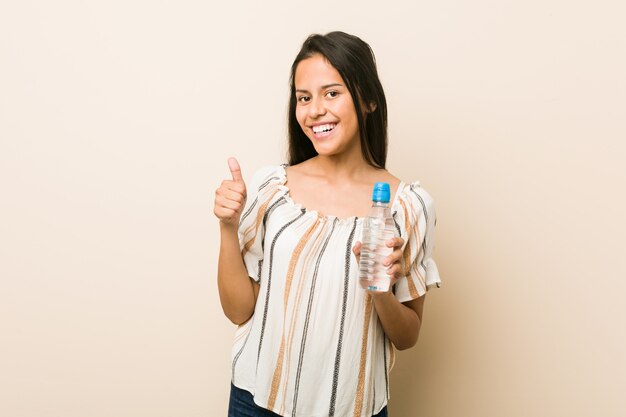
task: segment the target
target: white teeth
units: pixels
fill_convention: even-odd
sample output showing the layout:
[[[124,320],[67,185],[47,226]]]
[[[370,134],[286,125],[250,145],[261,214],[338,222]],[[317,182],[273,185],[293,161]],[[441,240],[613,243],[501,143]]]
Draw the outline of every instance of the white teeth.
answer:
[[[332,130],[337,125],[334,123],[331,123],[327,124],[315,126],[311,129],[315,132],[313,133],[320,133]]]

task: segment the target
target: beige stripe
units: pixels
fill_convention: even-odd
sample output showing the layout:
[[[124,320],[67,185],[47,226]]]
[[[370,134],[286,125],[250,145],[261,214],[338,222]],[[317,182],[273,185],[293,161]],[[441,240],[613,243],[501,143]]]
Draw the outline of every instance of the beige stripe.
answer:
[[[420,271],[420,262],[415,262],[414,266],[411,269],[416,277],[417,277],[418,281],[423,289],[426,291],[427,289],[425,281],[425,279],[422,275]]]
[[[410,295],[413,299],[418,298],[419,295],[416,288],[412,278],[409,273],[411,265],[410,247],[410,243],[408,240],[403,253],[403,257],[405,269],[404,273],[407,278],[407,282]],[[408,234],[411,229],[409,215],[404,201],[400,200],[401,205],[404,213],[405,225],[405,229]],[[405,237],[409,240],[409,235]]]
[[[289,371],[291,368],[291,355],[296,324],[300,305],[301,305],[302,294],[304,285],[307,280],[303,279],[298,280],[298,284],[295,301],[292,306],[290,327],[286,349],[286,356],[287,356],[285,368],[286,368],[285,379],[283,384],[283,389],[281,406],[279,414],[284,416],[285,410],[285,406],[290,375]],[[328,225],[325,221],[315,237],[310,250],[307,251],[303,266],[303,271],[311,271],[311,264],[318,253],[320,247]]]
[[[425,256],[421,253],[422,247],[420,243],[415,243],[418,245],[416,258],[416,262],[414,262],[414,270],[420,284],[425,290],[426,286],[425,278],[424,278],[419,271],[419,267],[421,260]],[[421,242],[419,231],[419,225],[417,220],[414,225],[413,230],[416,237],[415,242]]]
[[[389,341],[388,346],[389,344],[390,354],[390,358],[389,371],[391,371],[392,370],[395,363],[396,355],[395,351],[395,347],[391,341]]]
[[[287,314],[287,306],[292,282],[296,266],[303,249],[315,229],[319,223],[319,216],[314,223],[300,240],[294,250],[292,254],[287,273],[286,278],[284,296],[284,309],[283,330],[281,338],[281,342],[277,361],[275,371],[273,376],[270,395],[268,401],[268,409],[273,410],[281,380],[284,355],[285,335],[285,321]]]
[[[362,340],[360,360],[357,388],[354,405],[354,417],[360,417],[362,410],[364,398],[366,365],[368,337],[369,326],[372,309],[372,301],[369,293],[365,293],[365,310],[364,319]]]
[[[242,257],[245,256],[254,243],[258,232],[258,230],[268,205],[278,191],[278,187],[263,204],[258,209],[256,218],[254,223],[246,229],[244,233],[244,237],[254,230],[254,235],[249,241],[244,244],[244,248],[242,250]]]
[[[371,399],[371,395],[374,395],[375,379],[376,374],[375,373],[372,366],[370,364],[370,371],[368,377],[368,389],[364,392],[365,415],[369,417],[373,414],[373,408],[376,404],[372,404],[375,397]],[[379,355],[378,350],[382,345],[377,342],[380,340],[379,335],[380,332],[384,338],[384,331],[379,320],[375,320],[372,324],[372,334],[370,338],[372,341],[370,355],[370,363],[379,359]]]

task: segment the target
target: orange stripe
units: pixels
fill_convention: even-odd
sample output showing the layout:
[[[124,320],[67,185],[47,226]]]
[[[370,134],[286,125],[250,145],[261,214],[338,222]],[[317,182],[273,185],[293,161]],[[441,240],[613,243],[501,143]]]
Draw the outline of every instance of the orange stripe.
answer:
[[[422,248],[420,243],[418,246],[418,253],[416,257],[416,261],[414,264],[415,275],[416,275],[421,286],[425,289],[426,285],[425,279],[419,271],[419,266],[424,255],[425,254],[421,253]],[[417,220],[413,228],[414,233],[416,237],[415,242],[421,242],[421,238],[420,238],[418,221]]]
[[[410,245],[410,241],[407,241],[403,255],[409,293],[413,299],[418,298],[419,295],[415,286],[415,284],[409,274],[410,266],[411,268]],[[405,229],[409,234],[410,228],[410,221],[407,208],[403,200],[399,200],[401,204],[404,213],[405,223]],[[407,240],[409,237],[407,235]]]
[[[365,385],[365,377],[367,353],[367,348],[369,325],[372,309],[372,301],[369,293],[365,293],[365,315],[364,319],[362,340],[360,360],[357,389],[355,398],[354,409],[354,417],[360,417],[363,405]]]
[[[258,232],[259,227],[261,223],[267,207],[274,196],[278,191],[278,189],[275,189],[268,199],[259,207],[256,218],[254,224],[248,227],[244,233],[244,236],[247,236],[254,229],[254,235],[249,241],[244,244],[244,248],[242,250],[242,257],[245,256],[254,243]]]
[[[299,258],[305,246],[313,232],[319,223],[319,216],[314,223],[300,240],[294,250],[290,261],[286,277],[284,296],[284,308],[283,331],[281,338],[281,342],[277,361],[275,371],[273,376],[270,395],[268,401],[268,409],[272,410],[274,407],[281,378],[284,358],[285,338],[285,321],[289,296],[295,270]]]
[[[281,406],[279,414],[284,416],[285,410],[286,395],[289,382],[291,357],[292,348],[298,314],[301,303],[302,292],[306,279],[299,279],[295,302],[292,307],[290,329],[288,337],[288,342],[286,348],[286,370],[285,379],[283,385],[283,390]],[[311,271],[310,265],[315,256],[314,256],[318,251],[327,226],[329,222],[325,222],[315,237],[310,250],[309,250],[303,264],[303,271]]]
[[[374,405],[370,399],[370,396],[374,394],[374,388],[375,374],[371,365],[367,383],[369,388],[365,391],[367,395],[364,395],[365,413],[366,416],[371,416],[373,413],[373,409]],[[379,358],[378,349],[382,346],[377,342],[379,339],[378,334],[382,333],[384,338],[384,331],[381,324],[379,320],[372,323],[372,335],[371,339],[372,341],[370,354],[370,358]]]
[[[422,275],[420,271],[420,262],[416,262],[411,270],[415,272],[414,273],[418,280],[420,284],[424,290],[427,290],[427,285],[426,287],[425,279]]]

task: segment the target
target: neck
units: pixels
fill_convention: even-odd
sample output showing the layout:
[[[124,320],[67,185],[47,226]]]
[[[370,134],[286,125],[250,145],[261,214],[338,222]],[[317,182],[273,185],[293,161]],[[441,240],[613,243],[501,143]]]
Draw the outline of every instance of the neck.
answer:
[[[344,154],[331,156],[322,156],[318,155],[310,160],[311,165],[319,175],[327,177],[331,179],[337,180],[361,178],[367,173],[377,169],[366,162],[359,152],[358,156],[349,156]]]

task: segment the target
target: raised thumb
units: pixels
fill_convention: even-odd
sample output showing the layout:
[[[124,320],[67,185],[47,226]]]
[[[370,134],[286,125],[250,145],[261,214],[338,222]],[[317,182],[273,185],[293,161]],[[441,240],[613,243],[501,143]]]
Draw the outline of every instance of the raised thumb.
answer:
[[[243,182],[240,165],[239,164],[236,158],[232,157],[227,160],[229,161],[228,162],[229,168],[231,172],[232,178],[234,181]]]

